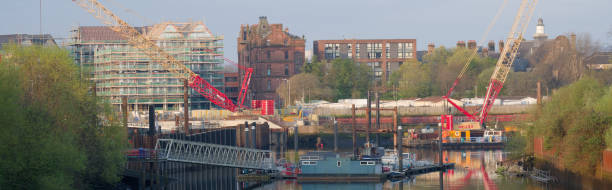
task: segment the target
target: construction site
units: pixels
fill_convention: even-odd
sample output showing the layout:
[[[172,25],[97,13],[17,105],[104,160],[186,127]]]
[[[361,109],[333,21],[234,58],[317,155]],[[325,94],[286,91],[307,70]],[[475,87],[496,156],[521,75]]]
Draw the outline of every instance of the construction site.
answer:
[[[237,24],[229,45],[224,43],[226,31],[216,28],[229,22],[219,14],[212,18],[224,21],[163,21],[134,26],[123,12],[137,13],[113,2],[108,8],[104,0],[72,0],[76,5],[97,21],[95,25],[72,25],[60,53],[46,50],[66,57],[74,74],[64,85],[78,86],[74,96],[52,96],[59,87],[52,85],[65,70],[57,71],[40,80],[35,76],[52,69],[55,59],[29,59],[27,63],[39,63],[43,71],[19,70],[19,53],[4,53],[2,46],[7,44],[57,46],[51,35],[0,35],[0,64],[9,71],[20,71],[27,79],[19,83],[26,91],[48,86],[45,91],[24,93],[26,113],[31,110],[40,112],[41,121],[60,126],[65,125],[70,128],[35,134],[44,138],[59,132],[73,132],[77,135],[53,138],[62,150],[60,142],[73,140],[87,146],[75,146],[74,158],[86,157],[82,162],[88,165],[105,162],[102,171],[65,170],[94,179],[91,187],[125,189],[288,189],[295,190],[318,189],[366,189],[370,190],[439,189],[547,189],[582,183],[558,180],[556,176],[573,176],[558,170],[557,146],[547,150],[545,144],[593,133],[592,128],[583,127],[573,136],[545,130],[563,125],[560,119],[538,123],[543,114],[562,117],[580,112],[582,108],[546,107],[546,103],[562,103],[566,100],[584,102],[584,112],[599,122],[584,122],[577,125],[601,125],[596,133],[607,132],[612,119],[597,114],[612,113],[603,106],[587,106],[611,102],[603,96],[607,91],[590,89],[605,87],[584,82],[583,92],[560,96],[556,93],[569,91],[566,87],[591,73],[584,70],[612,66],[612,54],[606,58],[604,54],[580,55],[576,34],[549,39],[542,18],[538,18],[533,39],[526,37],[538,0],[522,0],[515,3],[516,12],[504,15],[508,0],[502,3],[479,40],[460,40],[448,48],[416,37],[384,33],[395,28],[373,31],[385,37],[356,39],[348,32],[335,39],[314,39],[310,48],[301,26],[270,22],[265,15]],[[594,142],[590,150],[602,150],[589,158],[595,171],[612,175],[612,150],[603,150],[608,140],[602,134],[600,139],[581,139]],[[607,186],[608,182],[587,179],[595,187]],[[607,63],[586,65],[582,60],[602,60]],[[603,98],[589,102],[586,93],[596,94]],[[108,178],[108,184],[96,183],[98,174]],[[503,33],[494,28],[499,19],[510,23],[502,23]],[[346,24],[347,20],[338,16],[333,25]],[[77,105],[63,100],[76,101],[76,95],[85,97]],[[419,42],[427,41],[427,50],[419,50]],[[18,46],[10,45],[7,52],[19,52]],[[118,171],[108,172],[106,165],[118,167]],[[42,106],[30,105],[46,101],[55,102]],[[21,122],[30,127],[28,115]],[[298,29],[291,34],[287,26]],[[319,21],[321,28],[332,29]],[[42,4],[41,0],[41,29],[42,34]]]
[[[128,109],[136,111],[147,111],[149,106],[154,106],[156,110],[180,110],[184,105],[183,94],[186,89],[180,75],[170,72],[161,65],[159,60],[152,59],[140,50],[128,44],[127,39],[106,26],[78,26],[72,32],[72,41],[70,45],[71,52],[85,77],[89,78],[96,87],[96,94],[108,101],[118,109],[121,102],[121,97],[128,97]],[[214,35],[202,22],[181,23],[177,22],[166,22],[151,26],[137,27],[136,29],[166,52],[176,58],[177,62],[184,65],[192,71],[208,81],[213,86],[220,89],[224,86],[223,77],[222,59],[223,51],[223,36]],[[198,93],[189,93],[189,106],[193,109],[209,109],[215,107],[212,103]]]

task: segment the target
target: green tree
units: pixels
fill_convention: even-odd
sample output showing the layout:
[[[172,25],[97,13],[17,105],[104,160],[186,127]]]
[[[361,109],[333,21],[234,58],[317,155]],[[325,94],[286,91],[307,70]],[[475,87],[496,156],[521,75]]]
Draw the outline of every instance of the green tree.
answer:
[[[398,86],[398,95],[400,98],[421,97],[431,96],[431,84],[432,82],[430,76],[431,74],[428,66],[416,61],[409,60],[403,64],[400,68],[391,75],[391,86]]]
[[[276,89],[276,93],[285,100],[289,99],[288,92],[291,96],[291,100],[294,101],[304,99],[304,101],[308,102],[311,100],[329,100],[333,98],[333,93],[331,89],[325,85],[322,84],[317,76],[309,73],[302,73],[293,76],[288,80],[290,84],[291,88],[290,93],[288,90],[289,87],[287,83],[283,83]]]
[[[606,144],[605,139],[606,132],[609,128],[612,121],[610,116],[605,113],[612,113],[609,107],[610,103],[610,95],[604,96],[605,92],[604,87],[596,80],[589,77],[585,77],[568,86],[559,89],[543,107],[541,111],[536,114],[536,118],[534,136],[543,136],[545,148],[556,150],[558,155],[562,158],[563,164],[567,166],[571,170],[583,174],[593,174],[597,165],[601,160],[601,153]]]
[[[334,59],[330,64],[331,68],[325,79],[330,88],[334,89],[334,101],[339,99],[350,98],[360,98],[366,96],[368,90],[371,85],[371,81],[372,75],[369,67],[365,64],[355,64],[352,60],[344,59]]]
[[[114,120],[114,115],[107,105],[101,103],[91,94],[87,81],[80,80],[78,70],[68,52],[59,48],[35,46],[25,47],[11,45],[5,46],[3,59],[0,65],[0,107],[2,111],[0,122],[4,132],[0,134],[0,180],[0,186],[10,189],[89,189],[109,188],[118,182],[125,158],[122,152],[127,146],[125,130]]]

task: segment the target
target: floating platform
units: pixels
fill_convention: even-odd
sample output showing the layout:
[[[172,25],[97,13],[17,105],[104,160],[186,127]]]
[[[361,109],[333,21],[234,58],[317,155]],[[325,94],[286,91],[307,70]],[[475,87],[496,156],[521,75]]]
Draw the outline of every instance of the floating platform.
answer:
[[[454,168],[455,164],[456,163],[449,163],[445,164],[441,165],[443,166],[436,165],[432,165],[417,167],[407,169],[403,171],[406,175],[406,176],[413,175],[423,174],[426,173],[438,171],[447,169]]]
[[[448,143],[443,143],[443,149],[500,149],[504,148],[505,144],[504,142],[446,142]],[[403,145],[404,147],[413,148],[437,148],[438,144],[437,140],[433,140],[435,141],[421,141],[408,143],[404,143]]]

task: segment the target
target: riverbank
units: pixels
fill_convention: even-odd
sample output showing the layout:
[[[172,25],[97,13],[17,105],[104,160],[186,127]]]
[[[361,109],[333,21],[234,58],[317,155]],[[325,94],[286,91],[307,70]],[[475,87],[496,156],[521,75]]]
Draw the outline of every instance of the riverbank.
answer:
[[[557,176],[561,184],[576,189],[595,189],[592,187],[600,187],[604,186],[608,187],[612,187],[612,151],[608,150],[604,150],[601,154],[601,160],[603,161],[596,165],[595,170],[592,174],[589,175],[581,174],[571,171],[572,168],[577,166],[568,166],[564,165],[561,157],[553,150],[547,150],[543,147],[541,138],[534,138],[533,147],[535,159],[536,157],[535,167],[551,171],[551,174]]]

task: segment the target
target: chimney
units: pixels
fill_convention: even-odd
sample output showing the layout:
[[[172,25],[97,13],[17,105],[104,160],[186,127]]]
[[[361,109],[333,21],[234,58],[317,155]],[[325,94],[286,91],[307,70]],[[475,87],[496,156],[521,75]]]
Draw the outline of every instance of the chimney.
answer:
[[[428,53],[426,54],[430,54],[434,52],[435,48],[435,47],[434,43],[429,43],[428,46]]]
[[[499,49],[500,53],[503,51],[504,47],[504,41],[502,40],[500,40],[499,43],[498,47],[499,45]]]
[[[486,48],[482,48],[482,56],[484,57],[488,57],[489,53],[489,49],[485,47]]]
[[[468,43],[468,48],[472,50],[476,48],[476,41],[474,40],[469,40]]]
[[[457,48],[465,48],[466,46],[464,45],[466,45],[464,41],[458,41],[456,45],[457,45]]]
[[[575,33],[571,33],[570,36],[570,42],[572,50],[576,50],[576,35]]]
[[[495,43],[492,39],[490,42],[489,40],[488,46],[488,50],[494,52],[495,52]]]

